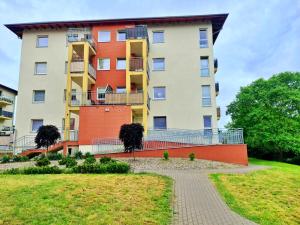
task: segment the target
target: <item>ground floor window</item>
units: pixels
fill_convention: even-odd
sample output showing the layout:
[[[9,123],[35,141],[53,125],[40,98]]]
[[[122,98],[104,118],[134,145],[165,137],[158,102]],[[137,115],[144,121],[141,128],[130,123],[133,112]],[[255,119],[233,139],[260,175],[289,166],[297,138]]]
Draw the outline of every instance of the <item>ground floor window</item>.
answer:
[[[43,126],[43,120],[41,119],[32,119],[32,123],[31,130],[33,132],[37,132],[40,126]]]
[[[153,118],[154,124],[154,129],[167,129],[167,125],[166,116],[157,116]]]

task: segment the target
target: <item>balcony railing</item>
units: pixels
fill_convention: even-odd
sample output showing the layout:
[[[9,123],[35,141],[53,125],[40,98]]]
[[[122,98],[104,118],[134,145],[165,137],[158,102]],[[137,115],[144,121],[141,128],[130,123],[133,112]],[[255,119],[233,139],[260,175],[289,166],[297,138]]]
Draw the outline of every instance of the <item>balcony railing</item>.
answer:
[[[72,93],[70,97],[70,100],[69,105],[72,106],[78,106],[103,105],[140,105],[144,104],[143,92],[131,93],[105,93],[89,92],[87,93]]]
[[[7,104],[13,104],[14,100],[12,98],[5,96],[0,96],[0,102],[3,102]]]
[[[128,28],[124,31],[126,31],[126,39],[148,39],[148,37],[147,26],[145,25],[140,25],[132,28]]]
[[[67,40],[69,40],[67,41],[71,43],[74,42],[87,42],[94,48],[92,49],[96,49],[96,45],[94,40],[91,38],[82,37],[74,36],[68,36]]]
[[[83,73],[84,71],[84,61],[82,60],[78,60],[80,61],[75,61],[71,62],[70,68],[70,72],[73,73]],[[96,71],[94,67],[90,64],[88,66],[88,74],[95,79],[96,79]]]
[[[6,111],[2,110],[1,112],[0,110],[0,116],[4,117],[11,118],[13,117],[13,113],[11,112]]]
[[[138,72],[143,71],[143,58],[141,57],[131,57],[130,60],[130,65],[129,67],[130,71],[134,71]]]
[[[214,72],[216,73],[218,69],[218,59],[214,59]]]

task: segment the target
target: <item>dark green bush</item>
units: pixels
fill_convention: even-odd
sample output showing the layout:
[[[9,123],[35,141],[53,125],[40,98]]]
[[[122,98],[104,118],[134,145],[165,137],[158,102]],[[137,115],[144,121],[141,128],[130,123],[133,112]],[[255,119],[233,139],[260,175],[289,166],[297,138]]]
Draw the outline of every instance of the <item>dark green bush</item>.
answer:
[[[51,160],[61,160],[63,157],[64,156],[60,153],[48,153],[47,156],[48,159]]]
[[[286,162],[291,164],[300,165],[300,155],[298,156],[296,156],[292,158],[288,158],[286,161]]]
[[[106,164],[107,166],[107,172],[110,173],[128,173],[130,169],[130,168],[129,164],[128,164],[124,162],[114,162]]]
[[[85,164],[79,165],[73,168],[73,172],[76,173],[100,173],[98,174],[107,173],[128,173],[130,169],[130,168],[129,164],[122,162],[112,162],[110,163],[104,163],[106,164],[101,163]]]
[[[22,171],[18,168],[13,168],[11,169],[10,169],[3,171],[3,174],[20,174]]]
[[[43,166],[39,167],[32,167],[24,168],[23,171],[24,174],[61,174],[62,172],[62,171],[59,167],[55,166],[49,167],[51,166]]]
[[[86,152],[88,153],[85,153],[84,158],[88,158],[92,156],[93,156],[90,152]]]
[[[96,162],[96,160],[94,156],[91,156],[89,157],[84,160],[84,164],[92,164]]]
[[[99,160],[99,162],[104,164],[114,162],[116,162],[116,160],[115,160],[110,157],[103,156],[105,157],[101,157]]]
[[[77,159],[82,159],[83,157],[83,153],[81,151],[77,151],[77,153],[76,151],[74,157]]]
[[[50,162],[48,158],[41,158],[37,159],[37,160],[35,165],[39,167],[44,167],[50,165]]]
[[[67,168],[70,168],[77,165],[77,161],[75,159],[68,156],[67,157],[63,157],[58,163],[60,164],[58,165],[66,165]]]
[[[12,159],[13,162],[22,162],[29,161],[29,158],[26,156],[14,155]]]
[[[164,151],[163,156],[165,160],[168,160],[169,159],[169,155],[168,151]]]
[[[2,160],[1,158],[1,163],[9,163],[11,158],[9,155],[3,155]]]
[[[190,161],[194,161],[195,158],[195,154],[193,152],[189,154]]]

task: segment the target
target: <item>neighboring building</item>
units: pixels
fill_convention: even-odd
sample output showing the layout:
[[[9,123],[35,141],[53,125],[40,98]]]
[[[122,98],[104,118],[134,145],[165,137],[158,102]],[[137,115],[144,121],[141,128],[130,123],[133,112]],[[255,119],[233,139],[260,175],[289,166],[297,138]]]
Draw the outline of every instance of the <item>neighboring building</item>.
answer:
[[[214,58],[213,47],[227,17],[227,13],[211,15],[120,19],[80,21],[45,22],[35,23],[11,24],[5,26],[22,39],[22,46],[17,113],[16,122],[17,138],[21,140],[25,136],[34,134],[41,125],[52,124],[62,129],[65,140],[78,140],[78,145],[81,150],[88,151],[97,138],[117,137],[121,125],[125,123],[138,122],[144,124],[146,134],[148,129],[166,129],[170,128],[211,130],[218,127],[217,122],[220,115],[219,109],[216,104],[216,98],[219,88],[219,84],[215,82],[215,74],[217,70],[217,62]]]
[[[16,90],[1,84],[0,85],[0,151],[8,149],[13,139],[14,125],[13,127],[14,113],[15,103],[16,97],[18,93]]]

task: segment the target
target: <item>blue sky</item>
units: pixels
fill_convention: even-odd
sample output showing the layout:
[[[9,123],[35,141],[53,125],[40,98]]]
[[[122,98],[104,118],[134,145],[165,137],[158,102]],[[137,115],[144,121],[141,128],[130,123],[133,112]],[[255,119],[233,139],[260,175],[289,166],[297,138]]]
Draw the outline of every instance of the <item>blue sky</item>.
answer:
[[[273,74],[285,71],[300,71],[300,0],[272,0],[268,1],[254,0],[243,1],[239,0],[224,1],[214,0],[163,0],[113,0],[109,1],[105,0],[81,0],[76,1],[68,0],[55,1],[51,0],[0,0],[0,83],[14,88],[18,88],[18,81],[21,47],[21,42],[15,35],[5,28],[2,24],[13,23],[64,20],[98,19],[109,18],[139,17],[160,16],[193,15],[206,14],[229,13],[229,17],[214,46],[215,56],[219,61],[219,69],[215,79],[220,82],[220,93],[217,100],[222,110],[222,116],[218,127],[222,127],[231,119],[225,116],[226,107],[234,98],[240,87],[244,86],[261,77],[268,78]]]

